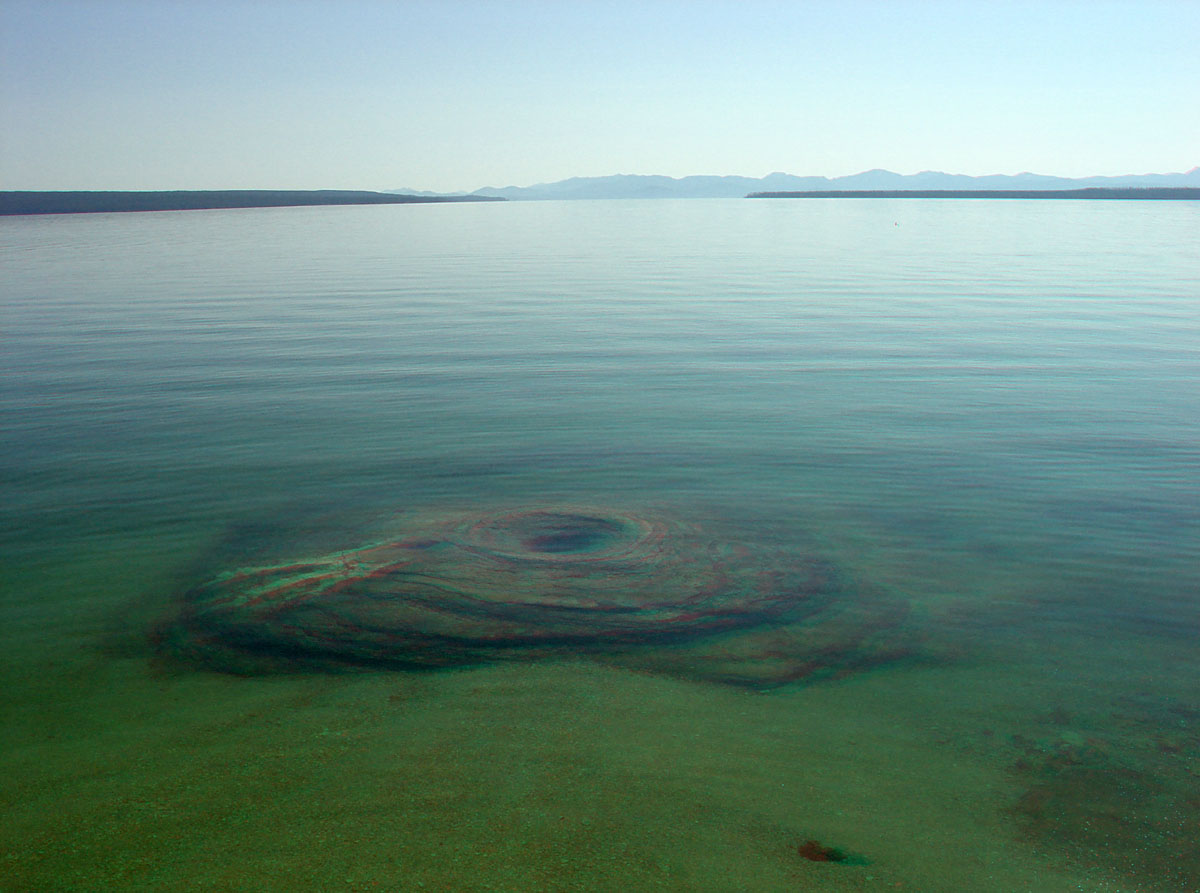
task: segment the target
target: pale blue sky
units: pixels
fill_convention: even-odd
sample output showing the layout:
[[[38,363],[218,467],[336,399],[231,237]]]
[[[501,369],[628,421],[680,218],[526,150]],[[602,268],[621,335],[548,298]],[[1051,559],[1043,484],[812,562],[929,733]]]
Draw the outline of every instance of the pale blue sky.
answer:
[[[929,169],[968,174],[1035,172],[1067,176],[1180,171],[1200,162],[1200,0],[1121,2],[667,2],[311,2],[252,0],[241,2],[0,0],[0,189],[336,188],[465,190],[618,173],[765,175],[771,171],[837,176],[877,167],[908,173]]]

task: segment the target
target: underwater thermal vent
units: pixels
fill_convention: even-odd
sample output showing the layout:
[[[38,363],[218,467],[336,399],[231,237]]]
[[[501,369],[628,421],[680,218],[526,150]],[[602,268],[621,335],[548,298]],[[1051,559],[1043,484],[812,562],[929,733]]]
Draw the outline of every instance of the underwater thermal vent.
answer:
[[[401,668],[440,668],[499,660],[547,658],[587,654],[609,662],[694,678],[765,687],[817,675],[836,674],[891,659],[903,651],[897,628],[906,611],[900,601],[845,591],[828,564],[754,541],[740,542],[677,519],[590,507],[554,506],[463,517],[436,516],[407,522],[396,538],[299,562],[229,571],[186,593],[179,616],[162,630],[161,640],[171,651],[232,672],[259,672],[288,667],[379,665]]]

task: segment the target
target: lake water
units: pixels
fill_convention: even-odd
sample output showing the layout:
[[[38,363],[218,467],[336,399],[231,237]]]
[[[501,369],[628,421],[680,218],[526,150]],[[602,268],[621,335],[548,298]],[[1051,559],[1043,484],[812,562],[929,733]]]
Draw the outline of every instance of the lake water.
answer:
[[[9,889],[1192,891],[1200,885],[1200,203],[1176,202],[692,200],[372,206],[10,218],[0,220],[0,449],[3,568],[0,888]],[[240,581],[302,563],[365,568],[335,612],[329,590],[269,594],[253,615]],[[447,596],[372,595],[361,595],[382,542]],[[636,558],[613,559],[622,536],[637,541]]]

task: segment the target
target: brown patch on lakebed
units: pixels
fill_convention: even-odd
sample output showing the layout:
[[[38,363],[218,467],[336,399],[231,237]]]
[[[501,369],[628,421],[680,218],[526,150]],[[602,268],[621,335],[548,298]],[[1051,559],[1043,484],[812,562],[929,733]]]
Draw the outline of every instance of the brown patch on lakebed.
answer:
[[[1200,890],[1200,853],[1195,844],[1200,825],[1200,711],[1179,706],[1135,704],[1112,715],[1091,734],[1069,729],[1039,738],[1016,735],[1009,740],[1019,754],[1011,768],[1025,786],[1012,809],[1026,837],[1081,864],[1100,864],[1116,870],[1149,889]],[[1050,714],[1053,725],[1063,725],[1069,717],[1063,710]]]

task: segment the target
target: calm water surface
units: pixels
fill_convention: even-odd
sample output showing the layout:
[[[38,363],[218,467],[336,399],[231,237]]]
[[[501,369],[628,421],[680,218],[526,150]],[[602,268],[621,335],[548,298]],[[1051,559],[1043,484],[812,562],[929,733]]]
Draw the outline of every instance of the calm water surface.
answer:
[[[33,889],[1200,890],[1200,591],[1200,207],[1188,202],[786,201],[699,200],[305,208],[0,219],[0,546],[3,550],[0,889]],[[665,518],[718,539],[818,562],[839,579],[839,599],[784,645],[776,626],[701,644],[702,653],[560,648],[424,673],[376,664],[234,666],[165,645],[162,634],[196,586],[230,571],[360,547],[399,529],[549,504]],[[822,672],[761,686],[727,684],[698,669],[699,661],[801,660],[806,647],[826,655]],[[813,861],[810,840],[836,849],[843,861]]]

